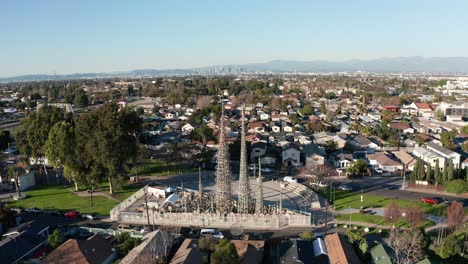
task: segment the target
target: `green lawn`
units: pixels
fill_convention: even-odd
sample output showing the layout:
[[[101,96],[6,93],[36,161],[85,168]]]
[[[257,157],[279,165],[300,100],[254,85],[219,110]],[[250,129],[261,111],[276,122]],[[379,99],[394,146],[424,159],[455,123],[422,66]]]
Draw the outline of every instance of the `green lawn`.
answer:
[[[138,167],[139,175],[148,176],[163,176],[181,173],[184,172],[197,171],[197,169],[183,167],[179,165],[158,159],[147,159]]]
[[[113,197],[114,197],[119,200],[122,201],[124,200],[144,186],[139,184],[137,185],[133,184],[131,185],[125,185],[120,188],[121,189],[115,190]]]
[[[351,215],[351,221],[363,222],[368,223],[379,225],[392,226],[392,223],[386,220],[385,219],[385,218],[381,216],[361,213],[354,213],[352,214]],[[348,214],[341,214],[334,217],[338,220],[345,221],[349,221],[350,219],[350,215]],[[408,227],[409,225],[407,221],[403,219],[400,219],[396,224],[395,222],[395,227]],[[435,224],[434,222],[427,220],[421,224],[420,227],[424,227],[423,228],[431,226]]]
[[[401,199],[384,197],[363,193],[363,201],[361,205],[361,192],[348,192],[336,190],[334,198],[333,205],[337,211],[349,208],[349,207],[357,209],[360,209],[362,204],[364,209],[371,208],[384,207],[392,201],[398,203],[402,207],[407,207],[415,204],[424,209],[426,213],[430,213],[436,215],[438,215],[445,210],[446,204],[432,205],[421,202],[417,202]],[[328,198],[330,197],[328,190],[321,189],[323,190],[318,190],[319,193]]]
[[[36,207],[48,210],[61,210],[66,211],[73,210],[77,210],[82,213],[92,213],[91,203],[91,199],[87,197],[80,197],[74,194],[62,186],[39,186],[32,190],[24,192],[22,193],[28,197],[19,201],[9,201],[7,206],[18,206],[26,208],[31,207]],[[116,201],[102,196],[93,197],[94,203],[94,212],[103,215],[109,215],[109,211],[118,204]]]

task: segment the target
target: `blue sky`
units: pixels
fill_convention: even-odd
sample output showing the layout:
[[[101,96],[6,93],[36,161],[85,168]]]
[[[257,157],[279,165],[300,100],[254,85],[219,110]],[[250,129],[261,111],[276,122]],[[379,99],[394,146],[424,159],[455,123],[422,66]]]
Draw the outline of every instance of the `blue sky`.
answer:
[[[251,1],[156,0],[150,1],[82,0],[0,0],[0,77],[34,73],[57,74],[84,72],[101,72],[149,68],[183,68],[221,64],[236,64],[267,61],[277,59],[300,60],[312,60],[321,59],[332,60],[363,59],[404,56],[468,56],[468,1],[404,0],[380,1],[337,1],[301,1],[287,0]]]

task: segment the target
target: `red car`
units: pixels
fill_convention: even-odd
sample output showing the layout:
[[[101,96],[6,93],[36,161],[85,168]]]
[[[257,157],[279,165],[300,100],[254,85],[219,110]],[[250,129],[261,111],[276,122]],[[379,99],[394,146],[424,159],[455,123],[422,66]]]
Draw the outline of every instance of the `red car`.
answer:
[[[72,211],[65,213],[65,217],[75,219],[75,218],[79,218],[81,215],[78,211],[74,210],[75,211]]]
[[[438,200],[430,197],[423,197],[422,196],[421,201],[428,204],[438,204],[439,202]]]

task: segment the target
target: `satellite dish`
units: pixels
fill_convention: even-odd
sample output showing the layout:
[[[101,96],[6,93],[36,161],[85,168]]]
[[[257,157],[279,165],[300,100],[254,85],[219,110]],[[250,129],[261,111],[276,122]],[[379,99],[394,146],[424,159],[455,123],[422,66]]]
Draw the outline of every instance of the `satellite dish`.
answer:
[[[239,223],[234,223],[236,224],[232,225],[230,231],[231,235],[236,236],[240,236],[242,235],[244,231],[242,225]]]

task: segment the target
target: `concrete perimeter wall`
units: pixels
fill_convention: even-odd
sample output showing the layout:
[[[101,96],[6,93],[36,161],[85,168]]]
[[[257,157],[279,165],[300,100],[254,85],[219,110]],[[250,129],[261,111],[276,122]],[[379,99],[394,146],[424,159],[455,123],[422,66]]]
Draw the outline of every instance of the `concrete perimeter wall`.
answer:
[[[200,227],[230,228],[234,227],[248,229],[267,229],[287,227],[295,227],[312,226],[311,215],[291,214],[275,215],[253,214],[236,214],[232,213],[227,215],[204,213],[163,213],[165,214],[149,211],[149,221],[151,225],[189,226]],[[148,219],[146,213],[128,212],[121,212],[117,220],[123,223],[134,224],[148,224]]]

